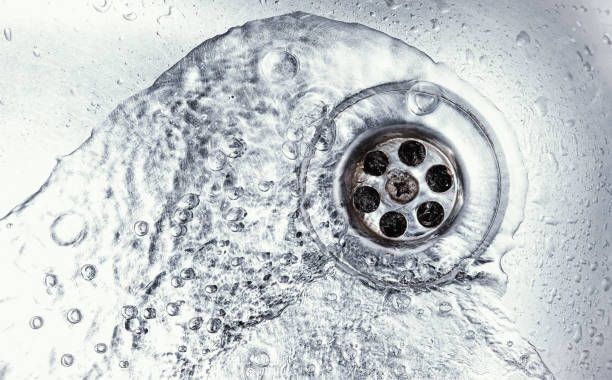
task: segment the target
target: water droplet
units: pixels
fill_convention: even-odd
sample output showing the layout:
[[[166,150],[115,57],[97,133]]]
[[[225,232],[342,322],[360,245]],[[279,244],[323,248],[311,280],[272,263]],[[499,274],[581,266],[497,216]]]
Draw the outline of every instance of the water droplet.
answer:
[[[291,79],[296,76],[299,70],[299,61],[294,55],[286,51],[278,50],[274,50],[265,54],[259,63],[259,69],[264,78],[272,82],[277,82]]]
[[[32,329],[38,329],[42,327],[44,322],[42,317],[38,316],[35,316],[31,318],[29,324]]]
[[[411,112],[417,115],[425,115],[434,111],[439,106],[440,90],[436,85],[426,82],[420,82],[411,87],[408,93],[408,106]]]
[[[87,225],[83,217],[75,213],[67,212],[57,217],[53,222],[50,227],[52,239],[60,246],[76,245],[82,241],[86,235],[87,231]]]
[[[166,305],[166,310],[167,312],[170,316],[174,316],[178,315],[179,311],[179,306],[177,303],[171,302]]]
[[[133,228],[136,235],[139,236],[143,236],[147,234],[148,232],[149,226],[147,222],[142,220],[140,220],[135,223]]]
[[[605,44],[610,45],[612,45],[612,39],[609,35],[605,34],[604,34],[602,38],[602,40]]]
[[[203,319],[200,317],[194,317],[189,320],[188,325],[189,329],[195,331],[200,329],[203,323]]]
[[[107,349],[107,345],[104,343],[98,343],[94,346],[94,350],[95,352],[100,354],[105,353]]]
[[[393,293],[389,295],[388,300],[389,305],[394,311],[402,313],[408,311],[409,307],[411,303],[411,299],[408,295],[401,293]]]
[[[192,268],[184,268],[180,273],[180,277],[185,280],[190,280],[195,278],[196,274],[195,275],[195,270]]]
[[[531,43],[531,39],[529,35],[526,31],[521,31],[517,34],[516,39],[516,45],[519,46],[524,46]]]
[[[126,21],[133,21],[137,19],[137,14],[134,12],[131,12],[124,14],[123,17]]]
[[[239,207],[231,207],[223,213],[223,218],[227,221],[235,222],[244,219],[244,218],[247,214],[247,213],[243,208]]]
[[[212,318],[208,321],[207,330],[210,333],[215,333],[219,331],[221,327],[222,323],[222,322],[220,319],[216,318]]]
[[[80,310],[76,308],[73,308],[67,311],[67,319],[70,323],[75,324],[79,323],[82,319],[82,314]]]
[[[156,318],[156,311],[154,308],[150,307],[144,309],[143,315],[145,319],[152,319]]]
[[[205,292],[211,294],[217,292],[217,286],[215,285],[207,285],[205,288]]]
[[[81,274],[83,278],[87,281],[90,281],[94,279],[96,275],[97,271],[95,266],[90,264],[87,264],[82,266],[81,270]]]
[[[12,39],[12,29],[9,27],[6,28],[5,27],[3,33],[6,40],[10,42]]]
[[[119,367],[122,368],[128,368],[129,366],[129,362],[126,360],[121,360],[119,363]]]
[[[176,223],[183,224],[188,222],[192,219],[193,215],[191,211],[184,209],[177,209],[174,214],[173,219]]]
[[[187,232],[187,230],[185,226],[180,224],[176,224],[170,227],[170,232],[171,236],[175,237],[179,237],[183,235]]]
[[[601,282],[603,290],[606,292],[609,291],[612,285],[610,278],[606,277],[604,277]]]
[[[178,209],[179,208],[186,209],[192,209],[198,206],[200,201],[199,197],[197,194],[193,193],[185,193],[180,199],[177,204]]]
[[[539,96],[534,103],[534,107],[538,114],[543,117],[547,115],[548,113],[548,99],[543,96]]]
[[[129,318],[125,321],[124,326],[127,330],[135,334],[141,334],[142,332],[140,319],[135,317],[131,317],[133,318]]]
[[[47,273],[44,280],[46,286],[49,287],[54,287],[57,285],[58,281],[57,277],[55,274]]]
[[[175,288],[183,287],[184,283],[183,279],[177,276],[173,276],[171,280],[171,286]]]
[[[258,185],[258,189],[262,192],[266,192],[270,190],[274,184],[274,182],[272,181],[260,181]]]
[[[230,200],[236,200],[240,198],[244,193],[244,189],[241,187],[233,187],[228,190],[227,195]]]
[[[111,0],[94,0],[93,6],[95,10],[101,13],[104,13],[110,9],[112,2]]]
[[[219,171],[223,169],[226,163],[227,157],[227,156],[223,154],[223,152],[219,150],[212,151],[208,158],[208,166],[210,170],[215,171]]]
[[[444,301],[439,304],[439,311],[441,314],[445,314],[449,313],[452,309],[452,305],[449,303],[445,301]]]
[[[299,146],[295,142],[289,141],[287,141],[283,143],[282,148],[282,152],[285,157],[290,160],[296,160],[299,155]]]
[[[69,367],[74,363],[74,359],[73,355],[69,354],[63,354],[60,360],[62,366]]]

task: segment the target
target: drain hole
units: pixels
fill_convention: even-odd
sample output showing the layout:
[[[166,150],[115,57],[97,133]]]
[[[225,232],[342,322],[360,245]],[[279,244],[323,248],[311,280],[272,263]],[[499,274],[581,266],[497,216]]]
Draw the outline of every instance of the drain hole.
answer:
[[[438,203],[434,201],[429,201],[420,205],[417,210],[417,219],[422,226],[429,228],[436,227],[443,221],[444,217],[444,210],[442,206]]]
[[[392,211],[384,214],[381,218],[379,224],[380,229],[385,236],[395,238],[400,236],[406,231],[407,227],[407,222],[404,216],[397,212]]]
[[[353,202],[357,210],[358,210],[364,213],[370,213],[376,210],[380,203],[380,197],[376,189],[368,186],[363,186],[358,188],[357,188],[353,195]]]
[[[444,192],[451,188],[453,181],[452,175],[450,171],[446,166],[442,165],[435,165],[428,170],[426,174],[426,181],[431,190],[435,192]]]
[[[420,164],[424,161],[426,154],[426,150],[424,145],[418,142],[413,140],[409,140],[401,144],[398,150],[398,154],[401,161],[405,164],[409,166],[416,166]]]
[[[371,175],[375,176],[379,176],[383,174],[386,170],[389,162],[388,157],[383,152],[379,151],[373,151],[368,153],[367,153],[364,159],[364,172]]]
[[[400,203],[404,204],[409,202],[415,198],[419,189],[419,185],[417,180],[409,174],[409,173],[397,170],[392,170],[386,183],[385,188],[392,199]]]

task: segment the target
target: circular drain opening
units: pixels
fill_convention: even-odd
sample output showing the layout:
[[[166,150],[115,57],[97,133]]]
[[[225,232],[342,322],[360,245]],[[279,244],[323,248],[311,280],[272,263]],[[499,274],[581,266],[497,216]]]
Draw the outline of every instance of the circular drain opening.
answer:
[[[407,124],[383,128],[368,133],[346,152],[348,156],[343,175],[344,202],[349,208],[348,212],[361,234],[382,245],[409,245],[422,244],[426,239],[441,234],[461,208],[462,193],[461,180],[458,175],[459,171],[451,151],[442,141],[426,134],[419,126]]]
[[[455,85],[462,89],[464,97],[428,82],[408,81],[384,84],[363,90],[345,99],[320,121],[300,171],[304,195],[300,213],[318,245],[336,259],[339,266],[371,286],[400,289],[404,287],[421,288],[451,280],[471,263],[493,261],[488,257],[478,262],[486,249],[493,253],[498,232],[508,233],[516,225],[524,199],[525,177],[517,144],[506,122],[496,109],[462,83]],[[514,209],[507,209],[512,200]]]

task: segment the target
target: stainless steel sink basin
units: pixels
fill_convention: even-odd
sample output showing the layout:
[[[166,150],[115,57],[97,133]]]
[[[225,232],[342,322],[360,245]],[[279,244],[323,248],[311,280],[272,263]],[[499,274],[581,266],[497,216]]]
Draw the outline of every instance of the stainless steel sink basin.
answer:
[[[525,212],[516,230],[496,245],[504,253],[499,274],[503,285],[494,289],[505,312],[500,325],[512,325],[539,356],[544,367],[499,375],[512,379],[546,374],[561,379],[612,379],[612,342],[610,321],[612,310],[611,233],[608,225],[612,218],[612,115],[612,2],[601,0],[576,3],[561,1],[400,1],[306,2],[289,0],[213,1],[129,1],[93,0],[85,2],[4,2],[0,16],[0,159],[0,215],[5,215],[39,191],[60,157],[72,152],[88,139],[95,126],[103,125],[117,104],[146,88],[198,44],[248,21],[300,11],[341,21],[362,24],[396,38],[420,50],[465,81],[502,114],[517,141],[500,140],[499,145],[516,144],[522,155],[509,165],[522,165],[527,175],[524,204],[510,196],[505,209]],[[77,355],[81,348],[97,360],[110,349],[105,345],[80,348],[81,336],[90,337],[80,321],[104,313],[92,306],[85,314],[76,306],[95,305],[97,300],[69,290],[78,282],[95,280],[96,294],[104,299],[106,282],[126,289],[135,284],[121,281],[126,274],[104,274],[67,255],[57,262],[75,273],[61,277],[57,303],[47,303],[48,288],[56,288],[52,263],[46,271],[30,269],[27,262],[45,261],[45,246],[26,231],[21,236],[29,244],[22,250],[0,245],[0,253],[4,258],[0,276],[0,378],[81,378],[83,361],[89,369],[94,359]],[[313,308],[337,296],[327,294],[324,281],[352,288],[364,287],[369,278],[357,276],[345,283],[342,270],[331,265],[312,278],[325,278],[303,292],[322,299],[320,304],[311,300],[297,301],[248,328],[246,343],[227,351],[250,357],[243,370],[226,369],[226,377],[259,378],[284,373],[262,369],[292,365],[273,363],[283,357],[279,335],[292,330],[284,325]],[[443,216],[431,223],[436,230],[427,235],[427,220],[398,232],[376,219],[363,217],[361,235],[386,248],[445,234],[462,204],[462,191],[477,191],[479,187],[463,188],[460,170],[454,166],[454,155],[461,155],[439,142],[408,136],[387,145],[370,146],[354,159],[356,163],[375,148],[391,155],[404,140],[414,138],[435,154],[436,163],[447,166],[452,181],[446,198],[439,198]],[[401,294],[378,289],[381,282],[371,280],[372,289],[359,294],[378,297],[400,315],[411,305],[415,320],[424,320],[416,292],[408,302]],[[58,227],[82,223],[80,214],[66,213],[56,218],[53,238],[58,245],[74,246],[96,233],[96,228],[65,232]],[[297,58],[278,50],[266,57],[284,70],[261,74],[276,83],[300,70]],[[184,235],[181,225],[199,218],[200,206],[186,194],[173,237]],[[141,280],[154,288],[156,281],[165,281],[178,289],[197,275],[188,271]],[[211,318],[189,319],[187,330],[220,330],[222,314]],[[223,215],[235,231],[246,227],[240,223],[253,215],[231,207]],[[116,313],[129,332],[146,328],[147,324],[136,325],[134,310],[128,308]],[[108,374],[136,378],[140,372],[123,359]],[[140,237],[156,229],[155,223],[133,224],[139,219],[122,221]],[[353,322],[354,334],[347,346],[364,347],[370,337]],[[325,377],[322,367],[301,365],[296,377]],[[428,316],[438,321],[454,307],[440,296],[439,311]],[[242,155],[239,139],[222,148],[225,157]],[[160,352],[197,345],[187,339],[156,350]],[[413,377],[451,376],[451,372],[414,371]],[[342,314],[365,305],[365,301],[338,311],[335,306],[320,313]],[[350,179],[346,196],[350,205],[360,185]],[[180,303],[169,302],[163,315],[179,314]],[[391,325],[401,319],[376,310],[371,315],[385,314],[380,320]],[[402,377],[395,367],[380,365],[387,377]],[[96,161],[83,162],[82,172],[96,173]],[[216,236],[217,249],[231,251],[223,236]],[[252,185],[264,194],[273,185],[262,181]],[[494,337],[509,348],[519,343],[500,335]],[[421,201],[420,196],[407,199],[386,198],[387,203]],[[68,318],[70,334],[53,331]],[[494,375],[486,372],[456,375],[483,379]],[[146,142],[134,151],[152,149],[148,136],[140,136]],[[445,341],[432,336],[430,353]],[[202,293],[213,294],[222,289],[209,284]],[[156,310],[138,309],[143,321]],[[371,206],[364,204],[349,212],[358,215]],[[323,27],[318,38],[333,40]],[[362,357],[382,361],[374,354],[361,352]],[[350,168],[364,176],[362,163]],[[454,342],[469,351],[469,340]],[[92,173],[89,183],[106,181]],[[206,161],[212,171],[223,163]],[[49,362],[60,363],[59,369],[48,370]],[[291,262],[294,258],[287,254],[277,259]],[[298,333],[305,337],[313,332],[305,328]],[[324,322],[312,316],[313,327]],[[165,358],[153,361],[152,368],[164,362]],[[425,172],[418,186],[426,187]],[[376,189],[384,196],[385,182]],[[511,356],[499,355],[512,366]],[[9,228],[5,219],[1,235]],[[90,257],[106,257],[99,251]]]

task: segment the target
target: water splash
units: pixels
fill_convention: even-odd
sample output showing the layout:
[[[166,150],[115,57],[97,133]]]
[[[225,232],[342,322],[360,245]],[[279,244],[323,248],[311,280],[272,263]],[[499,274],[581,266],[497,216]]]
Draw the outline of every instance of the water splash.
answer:
[[[1,366],[19,377],[67,377],[66,373],[82,377],[95,373],[111,378],[124,376],[169,378],[266,376],[391,377],[401,376],[446,378],[494,376],[502,373],[517,377],[552,377],[535,349],[518,333],[501,308],[498,296],[503,280],[498,263],[523,212],[511,209],[498,233],[507,239],[495,240],[487,252],[462,268],[461,275],[427,289],[381,290],[362,285],[360,277],[336,268],[333,258],[314,238],[315,230],[330,229],[339,249],[346,242],[343,222],[336,216],[310,226],[303,217],[303,207],[308,205],[300,175],[304,158],[316,153],[325,158],[322,167],[332,167],[339,159],[334,148],[348,137],[324,122],[332,109],[362,90],[386,83],[414,80],[434,82],[458,91],[483,114],[490,115],[494,108],[444,67],[436,64],[421,52],[386,35],[360,25],[342,23],[302,13],[251,22],[202,44],[157,79],[153,86],[124,101],[78,150],[60,159],[51,176],[37,193],[2,219],[0,242],[14,267],[2,268],[3,279],[14,268],[27,268],[27,275],[20,280],[40,294],[35,298],[2,282],[7,306],[14,302],[26,304],[48,323],[15,320],[17,327],[3,332],[5,341],[15,342],[11,351],[0,359]],[[434,115],[442,102],[429,91],[418,91],[407,99],[416,117]],[[411,276],[439,276],[431,266],[412,261]],[[363,254],[366,265],[389,265],[393,258]],[[67,341],[37,339],[50,331]],[[524,192],[523,182],[512,183],[511,194]],[[323,176],[316,185],[322,195],[329,184]],[[26,355],[41,365],[18,366]],[[440,257],[450,269],[458,265],[451,257]],[[59,359],[46,360],[54,352],[64,352]],[[512,133],[501,128],[499,139]],[[333,204],[324,212],[334,215]],[[504,146],[509,154],[516,148]]]

